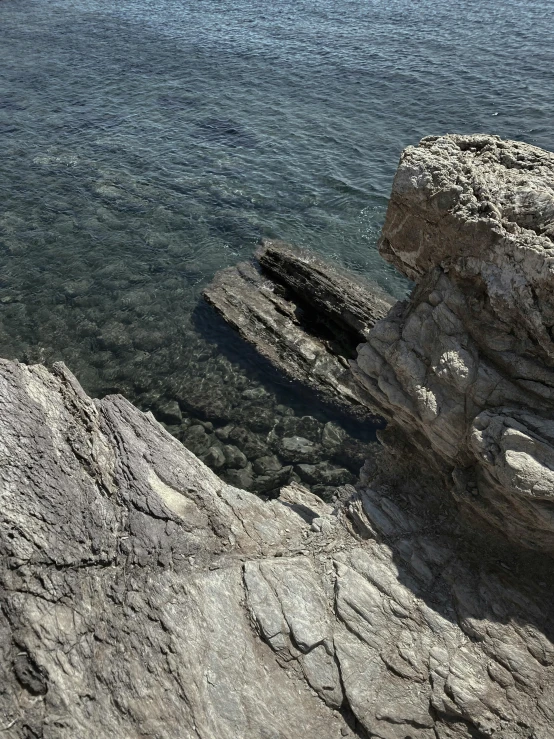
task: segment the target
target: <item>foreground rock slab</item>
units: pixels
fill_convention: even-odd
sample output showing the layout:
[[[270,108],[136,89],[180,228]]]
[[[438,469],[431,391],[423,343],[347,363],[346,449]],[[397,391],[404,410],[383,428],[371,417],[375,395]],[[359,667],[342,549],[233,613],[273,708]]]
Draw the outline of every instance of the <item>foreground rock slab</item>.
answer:
[[[473,516],[500,529],[515,542],[554,553],[554,177],[554,155],[526,144],[483,135],[428,137],[403,153],[395,179],[380,246],[381,254],[418,285],[407,303],[398,303],[386,318],[376,323],[351,366],[360,383],[373,398],[373,405],[430,466],[441,467],[457,500]]]
[[[146,737],[220,739],[378,737],[385,739],[467,739],[486,736],[507,739],[549,739],[554,722],[553,572],[543,556],[514,554],[508,547],[474,542],[436,490],[417,482],[417,474],[395,462],[392,474],[384,454],[381,472],[354,488],[341,488],[335,509],[295,484],[283,490],[279,499],[268,503],[222,482],[154,420],[117,395],[92,402],[62,364],[52,370],[0,361],[1,501],[0,729],[4,736],[58,738]]]

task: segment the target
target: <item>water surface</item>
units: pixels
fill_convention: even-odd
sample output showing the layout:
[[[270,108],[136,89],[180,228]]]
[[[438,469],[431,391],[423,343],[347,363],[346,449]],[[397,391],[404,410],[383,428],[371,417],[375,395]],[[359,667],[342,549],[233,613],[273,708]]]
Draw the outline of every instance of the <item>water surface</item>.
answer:
[[[257,0],[128,0],[122,4],[107,0],[2,0],[0,14],[0,356],[31,362],[63,359],[93,396],[115,391],[156,412],[178,399],[187,425],[195,421],[248,424],[257,415],[326,414],[293,393],[284,380],[271,376],[199,302],[200,291],[217,269],[250,257],[260,236],[278,237],[310,248],[373,280],[400,298],[408,283],[377,256],[376,243],[400,150],[427,134],[485,131],[554,149],[554,74],[551,0],[493,0],[489,1],[395,0],[282,0],[272,4]],[[243,395],[259,387],[259,399]],[[181,434],[176,418],[171,431]]]

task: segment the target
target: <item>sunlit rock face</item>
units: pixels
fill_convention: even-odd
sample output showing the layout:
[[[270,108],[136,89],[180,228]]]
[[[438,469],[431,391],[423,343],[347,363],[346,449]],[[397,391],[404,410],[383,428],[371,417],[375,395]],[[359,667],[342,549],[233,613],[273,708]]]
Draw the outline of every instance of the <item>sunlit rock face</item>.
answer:
[[[118,395],[92,402],[65,367],[24,366],[2,360],[0,366],[1,495],[0,642],[0,725],[9,738],[100,739],[115,737],[294,739],[300,734],[308,739],[408,739],[550,739],[554,716],[553,580],[549,557],[480,539],[462,523],[448,497],[406,460],[382,458],[377,476],[338,489],[333,507],[296,483],[282,489],[279,498],[267,502],[223,482],[154,420]]]
[[[554,348],[554,155],[532,146],[484,135],[450,136],[424,138],[417,147],[409,147],[403,152],[395,179],[380,245],[381,255],[417,284],[408,302],[398,304],[374,326],[351,368],[374,399],[377,409],[415,445],[428,462],[452,475],[454,493],[462,504],[524,546],[554,551]]]

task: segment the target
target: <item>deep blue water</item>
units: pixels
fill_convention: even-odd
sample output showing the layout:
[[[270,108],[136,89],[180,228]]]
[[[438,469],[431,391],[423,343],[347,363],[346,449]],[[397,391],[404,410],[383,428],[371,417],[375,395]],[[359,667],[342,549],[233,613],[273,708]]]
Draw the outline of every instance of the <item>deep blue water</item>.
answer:
[[[554,29],[552,0],[458,0],[279,0],[273,3],[251,0],[0,0],[0,355],[30,361],[64,359],[91,394],[120,390],[146,408],[174,397],[184,385],[190,394],[218,395],[238,406],[243,389],[261,381],[253,365],[240,366],[226,354],[243,351],[198,303],[201,289],[219,268],[250,257],[260,236],[274,236],[311,248],[372,279],[399,297],[408,284],[377,256],[376,242],[401,148],[427,135],[449,132],[491,132],[554,149]]]

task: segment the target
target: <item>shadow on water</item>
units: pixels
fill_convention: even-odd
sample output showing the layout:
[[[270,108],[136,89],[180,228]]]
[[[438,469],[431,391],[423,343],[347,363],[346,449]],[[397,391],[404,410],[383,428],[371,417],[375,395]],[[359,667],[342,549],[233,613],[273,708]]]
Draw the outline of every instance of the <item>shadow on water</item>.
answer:
[[[384,422],[372,424],[366,420],[361,421],[335,408],[325,401],[313,390],[297,382],[287,378],[238,335],[213,308],[200,300],[192,314],[193,325],[205,341],[213,346],[232,363],[241,369],[249,378],[252,383],[259,383],[274,393],[278,403],[291,407],[297,416],[312,416],[322,423],[333,422],[341,426],[350,436],[366,443],[377,441],[376,432],[379,428],[384,428]]]

